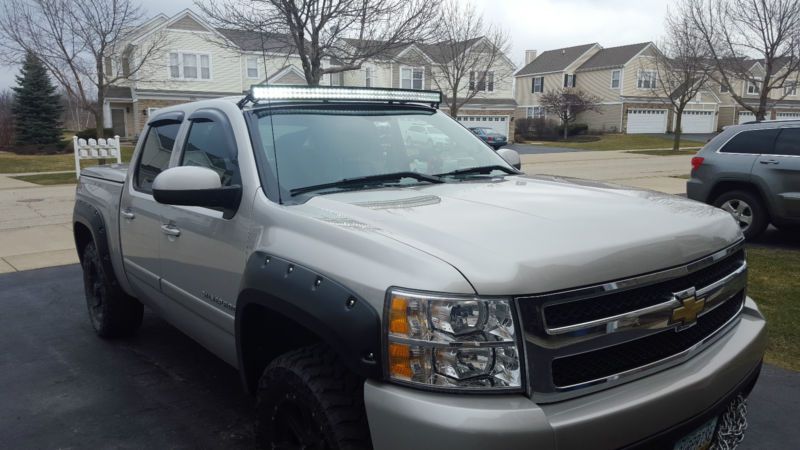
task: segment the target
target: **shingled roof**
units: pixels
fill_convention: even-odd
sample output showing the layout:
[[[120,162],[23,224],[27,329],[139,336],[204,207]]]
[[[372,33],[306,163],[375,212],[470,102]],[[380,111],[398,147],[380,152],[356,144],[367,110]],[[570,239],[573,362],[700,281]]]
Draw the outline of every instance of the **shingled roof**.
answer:
[[[605,48],[596,53],[577,69],[579,71],[600,69],[623,66],[651,43],[646,42],[616,47]]]
[[[565,69],[582,55],[592,48],[597,43],[591,43],[577,46],[545,51],[535,59],[517,72],[516,76],[542,73],[557,72]]]

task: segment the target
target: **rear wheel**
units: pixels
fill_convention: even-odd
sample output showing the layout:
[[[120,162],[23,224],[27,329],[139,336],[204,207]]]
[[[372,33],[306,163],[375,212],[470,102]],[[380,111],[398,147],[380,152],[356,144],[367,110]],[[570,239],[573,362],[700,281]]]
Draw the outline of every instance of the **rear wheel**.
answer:
[[[753,239],[762,233],[768,225],[768,216],[766,210],[758,197],[747,191],[730,191],[721,195],[715,200],[714,205],[730,213],[736,221],[747,239]]]
[[[126,294],[119,285],[113,273],[108,273],[93,241],[84,246],[82,262],[85,296],[90,319],[96,333],[100,336],[106,338],[127,336],[133,334],[141,324],[143,315],[143,305],[134,298]]]
[[[372,448],[363,400],[363,379],[356,376],[343,366],[333,351],[321,344],[299,349],[282,355],[269,364],[259,382],[257,404],[257,432],[258,444],[261,448],[282,449],[357,449]]]

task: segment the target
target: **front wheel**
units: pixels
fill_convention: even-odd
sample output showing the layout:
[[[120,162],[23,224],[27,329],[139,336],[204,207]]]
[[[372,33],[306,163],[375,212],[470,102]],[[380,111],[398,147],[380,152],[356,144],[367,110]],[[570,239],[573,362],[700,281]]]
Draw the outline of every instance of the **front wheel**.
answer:
[[[363,388],[364,380],[351,373],[338,359],[336,355],[328,346],[320,344],[292,351],[278,357],[266,368],[259,382],[257,397],[257,438],[259,447],[274,449],[280,448],[325,449],[361,449],[372,448],[363,400]]]
[[[754,238],[761,234],[766,228],[769,222],[767,212],[759,198],[751,193],[746,191],[730,191],[721,195],[714,201],[714,205],[730,213],[740,227],[745,237],[749,240]]]
[[[83,270],[84,287],[87,306],[91,322],[97,335],[106,338],[127,336],[133,334],[141,324],[143,316],[143,306],[139,301],[125,293],[119,285],[113,273],[107,272],[94,242],[90,242],[83,250],[81,263]]]

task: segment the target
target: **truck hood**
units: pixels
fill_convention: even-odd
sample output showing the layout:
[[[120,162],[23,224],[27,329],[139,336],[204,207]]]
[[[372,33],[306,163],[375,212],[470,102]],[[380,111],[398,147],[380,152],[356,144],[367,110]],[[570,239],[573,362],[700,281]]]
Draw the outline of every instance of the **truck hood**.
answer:
[[[387,188],[315,196],[298,208],[318,219],[362,232],[378,233],[432,255],[452,265],[463,274],[480,295],[501,295],[541,293],[615,280],[680,265],[713,253],[741,239],[741,232],[728,213],[684,198],[599,182],[544,176],[511,176],[507,177],[402,188]]]

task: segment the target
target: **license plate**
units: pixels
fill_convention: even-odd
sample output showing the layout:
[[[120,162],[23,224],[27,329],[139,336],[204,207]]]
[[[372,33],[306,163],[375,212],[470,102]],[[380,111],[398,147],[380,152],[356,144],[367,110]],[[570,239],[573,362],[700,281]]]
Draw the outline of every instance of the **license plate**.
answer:
[[[693,431],[678,441],[674,446],[674,450],[705,450],[709,448],[713,440],[718,418],[715,417],[697,429]]]

